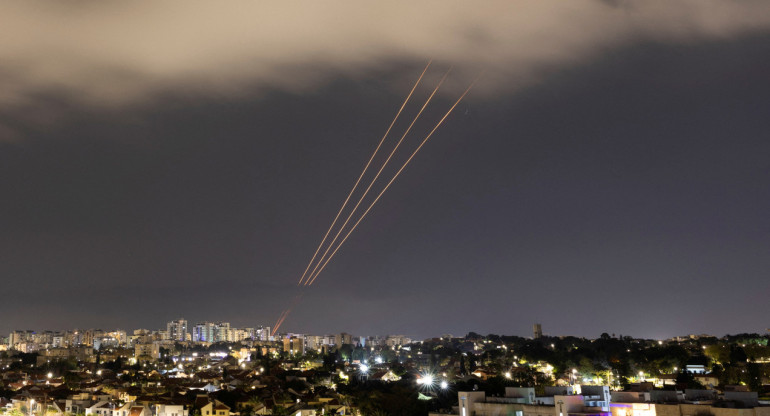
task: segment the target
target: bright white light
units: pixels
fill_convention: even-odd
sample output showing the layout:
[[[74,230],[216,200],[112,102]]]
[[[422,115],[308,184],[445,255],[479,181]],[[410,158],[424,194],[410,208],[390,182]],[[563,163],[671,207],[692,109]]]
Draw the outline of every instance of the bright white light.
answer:
[[[53,375],[50,371],[47,375],[47,379],[48,377],[49,379],[53,377]]]
[[[433,384],[434,380],[433,376],[429,374],[427,374],[422,377],[422,384],[427,385],[429,386]]]
[[[447,389],[448,387],[448,382],[446,381],[441,381],[440,385],[441,389]]]
[[[375,363],[377,364],[381,364],[383,361],[382,357],[378,356],[376,357],[375,358]]]
[[[361,364],[359,367],[360,372],[365,373],[367,373],[369,371],[369,367],[365,364]]]
[[[510,372],[507,372],[504,374],[505,378],[510,379],[512,378],[512,376]]]

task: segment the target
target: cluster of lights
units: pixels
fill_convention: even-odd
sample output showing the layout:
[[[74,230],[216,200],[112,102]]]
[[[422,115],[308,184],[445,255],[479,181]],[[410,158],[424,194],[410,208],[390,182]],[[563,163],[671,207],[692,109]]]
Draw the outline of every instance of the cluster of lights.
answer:
[[[417,378],[417,383],[427,387],[429,387],[433,386],[434,380],[434,379],[433,375],[429,374],[423,374],[418,380]]]
[[[427,390],[431,390],[435,387],[436,383],[436,378],[433,374],[429,373],[424,373],[415,381],[420,385]],[[445,379],[438,382],[438,387],[444,390],[448,389],[449,383]]]

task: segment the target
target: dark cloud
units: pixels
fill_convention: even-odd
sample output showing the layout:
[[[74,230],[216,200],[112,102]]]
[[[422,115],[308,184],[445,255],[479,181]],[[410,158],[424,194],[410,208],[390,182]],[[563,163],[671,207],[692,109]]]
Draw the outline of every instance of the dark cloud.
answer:
[[[0,22],[0,105],[25,107],[38,105],[30,96],[55,90],[94,105],[135,103],[153,99],[168,92],[238,96],[245,86],[277,87],[293,91],[306,91],[339,74],[355,75],[400,60],[425,60],[429,57],[456,65],[458,74],[476,73],[483,68],[490,69],[490,81],[478,89],[489,92],[511,91],[540,78],[542,69],[583,61],[609,48],[646,38],[675,43],[736,36],[770,27],[770,7],[765,1],[727,1],[711,0],[620,2],[587,1],[576,3],[533,1],[495,1],[479,4],[460,1],[394,2],[377,6],[346,1],[268,4],[240,1],[214,4],[182,2],[98,2],[54,3],[4,2]]]

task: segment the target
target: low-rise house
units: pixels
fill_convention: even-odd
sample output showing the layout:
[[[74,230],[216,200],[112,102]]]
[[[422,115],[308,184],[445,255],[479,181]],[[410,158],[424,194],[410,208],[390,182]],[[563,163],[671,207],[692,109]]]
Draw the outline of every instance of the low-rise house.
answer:
[[[152,416],[151,411],[145,406],[134,404],[129,406],[125,415],[122,414],[118,416]]]
[[[188,411],[184,404],[180,403],[168,402],[170,403],[161,403],[157,404],[152,407],[153,412],[153,416],[188,416],[189,412]]]
[[[201,408],[201,416],[229,416],[230,407],[221,402],[217,400],[212,400],[214,401],[209,401],[206,405]]]
[[[123,406],[116,402],[109,400],[100,400],[91,406],[87,407],[84,412],[86,416],[94,415],[95,416],[121,416],[120,410]]]

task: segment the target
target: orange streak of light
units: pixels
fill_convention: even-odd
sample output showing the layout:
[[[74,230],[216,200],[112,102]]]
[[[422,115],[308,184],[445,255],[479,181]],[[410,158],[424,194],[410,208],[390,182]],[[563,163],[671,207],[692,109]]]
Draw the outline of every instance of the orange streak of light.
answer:
[[[351,190],[347,197],[340,208],[333,221],[311,259],[301,277],[297,286],[301,285],[310,267],[314,262],[316,257],[336,223],[347,204],[376,155],[408,102],[430,66],[433,60],[430,60],[415,83],[383,136],[380,141]]]
[[[403,141],[428,105],[451,71],[451,67],[444,75],[421,108],[382,165],[354,207],[325,251],[312,271],[310,276],[316,275],[316,272],[335,243],[371,189]],[[308,285],[307,280],[305,285]]]
[[[270,334],[270,336],[274,336],[278,328],[285,318],[289,311],[290,310],[286,309],[281,314],[273,327],[273,329]]]
[[[378,195],[340,242],[330,256],[326,260],[318,271],[308,279],[307,285],[312,285],[315,280],[351,234],[376,203],[384,193],[406,167],[423,146],[455,108],[468,93],[479,79],[480,78],[476,78],[440,120],[406,161],[384,188]]]
[[[290,305],[280,316],[273,329],[271,332],[271,336],[274,336],[276,334],[278,329],[288,316],[293,309],[299,302],[301,300],[304,293],[300,292],[299,294],[295,296]]]

